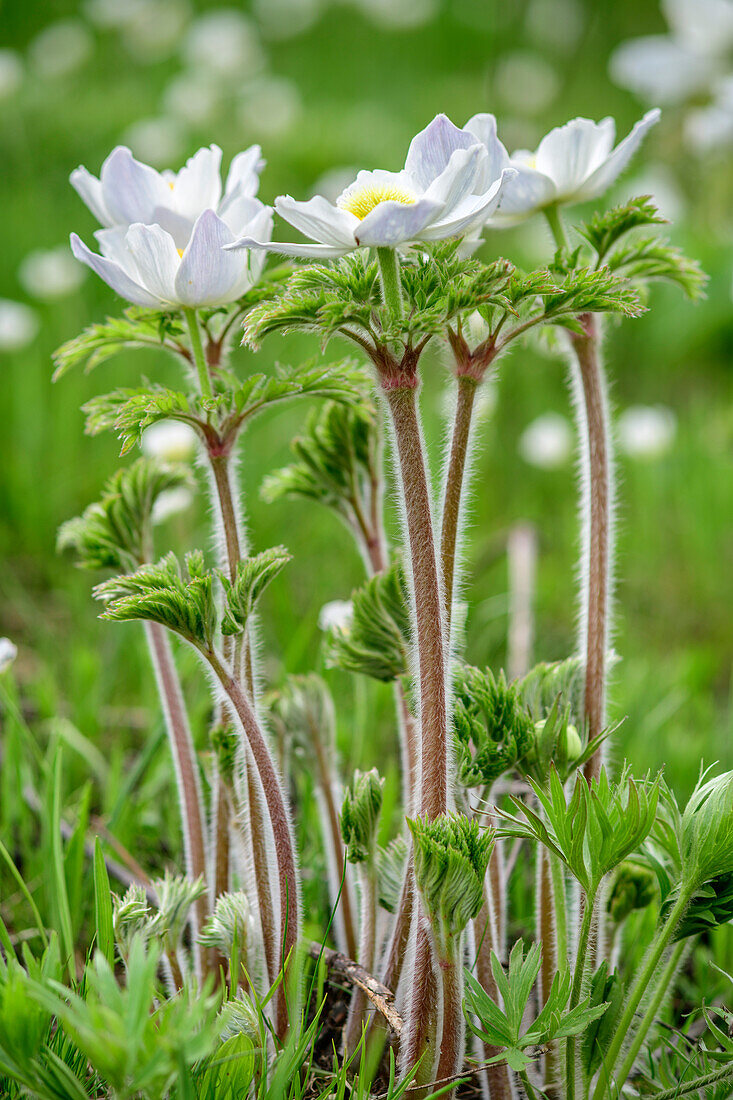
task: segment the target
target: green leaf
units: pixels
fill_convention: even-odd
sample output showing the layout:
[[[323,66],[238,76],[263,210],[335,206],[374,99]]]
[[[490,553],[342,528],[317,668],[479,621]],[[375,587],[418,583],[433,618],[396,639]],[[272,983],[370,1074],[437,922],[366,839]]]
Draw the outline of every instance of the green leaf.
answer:
[[[483,902],[483,884],[494,844],[493,829],[481,829],[478,822],[458,814],[443,814],[432,820],[418,818],[407,822],[412,836],[415,879],[438,940],[459,935],[471,920],[477,916]]]
[[[114,966],[114,943],[113,910],[109,880],[99,838],[96,836],[94,852],[94,876],[95,920],[97,949],[102,952],[110,966]]]
[[[166,348],[173,351],[183,338],[183,326],[176,314],[145,310],[135,306],[127,308],[122,318],[109,318],[103,323],[96,323],[87,328],[78,336],[62,345],[54,354],[55,381],[75,366],[85,365],[87,372],[124,350],[149,346]]]
[[[352,618],[346,627],[331,627],[327,637],[325,660],[328,667],[337,667],[388,682],[410,674],[411,620],[407,583],[401,563],[397,558],[388,569],[376,575],[352,593]]]
[[[224,635],[240,635],[246,628],[248,620],[259,598],[265,589],[291,559],[289,552],[283,547],[275,547],[241,560],[237,564],[236,576],[233,582],[222,572],[218,573],[225,591],[226,605],[220,629]]]
[[[362,772],[357,769],[351,782],[345,791],[340,818],[340,828],[348,860],[353,863],[373,861],[376,850],[376,835],[382,806],[384,781],[375,767],[366,772]]]
[[[56,750],[53,761],[48,816],[49,839],[52,862],[50,873],[53,884],[54,907],[58,918],[60,936],[65,957],[65,962],[73,979],[75,971],[74,941],[65,872],[61,828],[62,751],[59,745]]]
[[[454,736],[457,753],[459,782],[468,787],[484,785],[489,788],[504,773],[514,767],[531,748],[534,738],[534,723],[527,709],[522,703],[517,685],[508,683],[502,671],[497,679],[489,669],[482,670],[469,666],[457,666],[453,675],[454,706],[453,713]]]
[[[627,202],[605,211],[595,213],[586,224],[577,227],[578,234],[585,238],[598,255],[600,263],[621,237],[631,231],[642,226],[663,224],[667,221],[659,213],[650,194],[631,199]]]

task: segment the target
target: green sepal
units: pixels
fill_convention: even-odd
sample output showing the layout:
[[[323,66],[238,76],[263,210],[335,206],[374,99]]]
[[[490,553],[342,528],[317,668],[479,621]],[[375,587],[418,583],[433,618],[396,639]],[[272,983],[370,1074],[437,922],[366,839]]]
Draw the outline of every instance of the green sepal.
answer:
[[[454,707],[453,712],[454,739],[457,751],[458,775],[460,782],[467,787],[483,785],[489,788],[503,774],[513,768],[532,747],[534,736],[534,721],[522,701],[517,684],[508,684],[503,671],[496,678],[490,670],[458,665],[454,671],[453,678]]]
[[[403,885],[408,852],[407,842],[403,836],[397,836],[385,847],[380,847],[378,854],[378,879],[379,905],[391,914],[397,911]]]
[[[448,937],[455,937],[463,931],[470,920],[477,916],[483,902],[483,885],[494,844],[494,832],[490,829],[481,829],[477,821],[460,814],[445,814],[431,820],[424,818],[408,819],[408,826],[412,835],[415,878],[439,945]]]
[[[632,911],[648,907],[657,897],[657,882],[655,874],[651,869],[636,861],[624,861],[618,868],[609,892],[606,907],[612,921],[616,924],[621,924]]]
[[[347,626],[331,627],[326,637],[325,660],[327,666],[363,674],[377,680],[389,682],[409,675],[412,627],[407,582],[401,562],[397,558],[388,569],[376,575],[352,593],[352,616]]]

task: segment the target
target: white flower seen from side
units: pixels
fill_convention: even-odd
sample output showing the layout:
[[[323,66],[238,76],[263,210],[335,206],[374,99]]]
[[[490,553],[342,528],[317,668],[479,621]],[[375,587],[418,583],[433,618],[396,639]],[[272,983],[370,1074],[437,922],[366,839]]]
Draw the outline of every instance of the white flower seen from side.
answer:
[[[4,673],[13,663],[17,656],[17,648],[13,642],[5,636],[0,639],[0,674]]]
[[[35,311],[26,304],[6,299],[0,299],[0,352],[11,352],[19,350],[31,343],[37,334],[39,327],[39,320]]]
[[[218,306],[237,300],[261,275],[263,256],[226,250],[229,245],[246,233],[268,241],[272,230],[272,211],[256,198],[262,164],[259,145],[250,148],[234,157],[224,187],[220,176],[221,150],[213,146],[199,150],[178,173],[156,170],[136,160],[127,147],[117,147],[104,162],[99,180],[81,166],[72,173],[71,183],[104,228],[95,234],[101,254],[94,253],[73,233],[71,237],[72,252],[123,297],[134,304],[149,308]]]
[[[151,520],[155,526],[163,523],[173,516],[187,510],[193,503],[194,498],[192,492],[187,488],[182,486],[177,488],[163,491],[157,497],[152,509]]]
[[[550,131],[542,140],[534,153],[523,150],[510,155],[497,137],[495,116],[488,114],[479,114],[470,119],[464,129],[480,139],[486,148],[495,173],[500,168],[513,168],[516,173],[508,182],[501,199],[500,209],[491,222],[496,225],[509,224],[548,207],[583,202],[600,196],[611,186],[627,166],[648,131],[659,119],[660,111],[656,109],[647,112],[622,141],[615,145],[615,121],[608,117],[597,123],[587,118],[577,118]]]
[[[676,432],[676,417],[671,409],[661,406],[639,406],[630,406],[619,415],[616,427],[619,449],[628,456],[636,458],[653,458],[661,455],[668,451],[672,445]]]
[[[288,196],[280,196],[275,203],[276,212],[294,228],[309,238],[312,243],[273,243],[249,236],[242,237],[233,248],[261,248],[300,258],[335,258],[361,247],[392,248],[415,241],[430,241],[462,236],[484,221],[497,209],[505,182],[513,174],[510,168],[493,173],[488,152],[474,135],[453,125],[444,115],[438,115],[411,143],[403,170],[396,172],[383,170],[361,171],[333,204],[319,194],[307,201],[298,201]]]
[[[79,289],[85,277],[85,272],[74,259],[66,245],[55,249],[34,251],[28,254],[21,263],[18,272],[19,281],[28,294],[43,301],[48,301],[66,297]]]
[[[178,421],[162,421],[152,425],[144,431],[142,438],[142,447],[143,453],[151,457],[156,457],[171,463],[190,461],[196,452],[198,439],[194,430],[186,424]]]
[[[532,466],[547,470],[560,468],[568,462],[573,448],[573,434],[569,422],[558,413],[548,413],[540,416],[528,425],[519,438],[519,451],[523,459]]]

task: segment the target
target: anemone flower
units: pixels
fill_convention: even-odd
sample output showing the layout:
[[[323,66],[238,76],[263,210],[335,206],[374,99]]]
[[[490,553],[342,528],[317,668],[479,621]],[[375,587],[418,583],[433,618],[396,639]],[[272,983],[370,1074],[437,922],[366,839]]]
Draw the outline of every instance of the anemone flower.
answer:
[[[519,151],[510,156],[496,136],[496,120],[492,114],[478,114],[469,120],[463,131],[476,136],[485,147],[494,172],[511,167],[517,171],[504,190],[499,211],[492,220],[494,224],[508,224],[551,206],[578,203],[598,197],[611,186],[626,167],[649,129],[659,120],[660,110],[654,109],[645,114],[626,137],[614,147],[615,122],[608,117],[597,123],[585,118],[577,118],[550,131],[543,139],[535,152]]]
[[[359,172],[354,182],[343,191],[334,204],[319,194],[307,201],[298,201],[288,196],[281,196],[275,200],[275,210],[286,221],[314,243],[284,243],[259,240],[248,235],[237,241],[233,248],[260,248],[298,258],[336,258],[361,247],[390,248],[416,241],[429,241],[462,236],[485,221],[498,207],[505,182],[514,174],[510,167],[493,175],[487,150],[474,135],[453,125],[445,115],[438,115],[411,143],[403,170],[396,172],[381,170]]]

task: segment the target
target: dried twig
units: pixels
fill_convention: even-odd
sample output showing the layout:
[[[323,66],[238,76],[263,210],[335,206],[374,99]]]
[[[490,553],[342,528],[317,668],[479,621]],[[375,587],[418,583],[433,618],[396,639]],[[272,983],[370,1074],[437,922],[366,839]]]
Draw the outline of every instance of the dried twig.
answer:
[[[342,953],[313,942],[310,946],[309,953],[314,959],[322,958],[329,970],[337,974],[348,982],[362,991],[376,1009],[382,1014],[394,1035],[400,1037],[403,1022],[401,1017],[394,1007],[394,994],[390,989],[381,983],[357,963]]]

